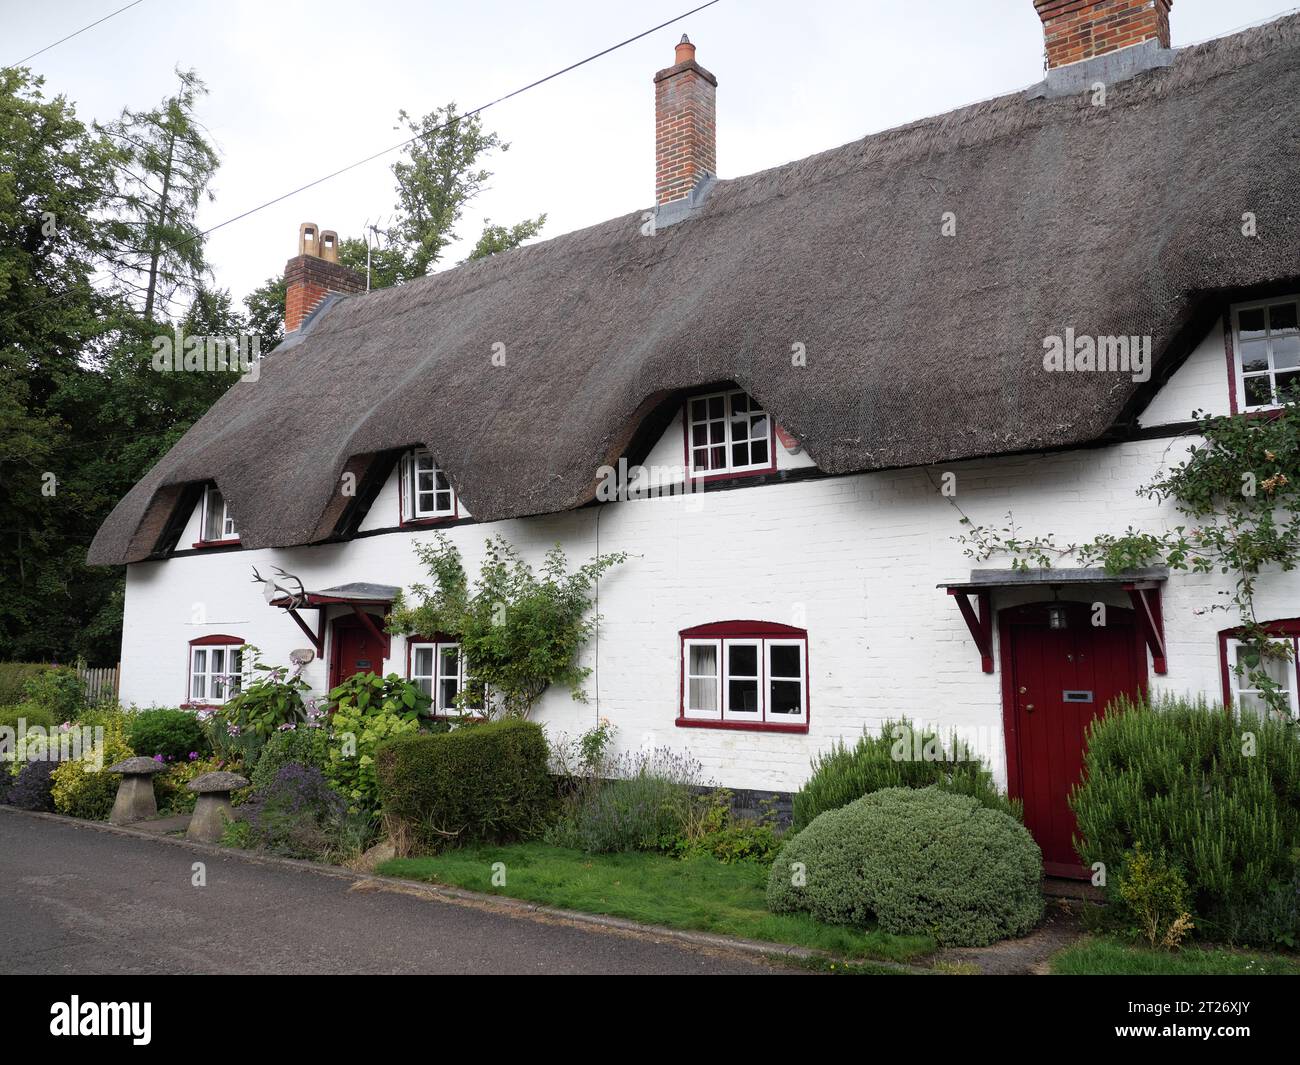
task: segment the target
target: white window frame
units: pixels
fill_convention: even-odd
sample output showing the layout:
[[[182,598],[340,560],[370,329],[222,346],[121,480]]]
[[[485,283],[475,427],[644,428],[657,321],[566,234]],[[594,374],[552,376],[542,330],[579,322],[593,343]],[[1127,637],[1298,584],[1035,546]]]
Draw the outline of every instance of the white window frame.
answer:
[[[455,650],[457,664],[455,678],[457,685],[457,695],[468,687],[469,678],[467,661],[458,642],[446,641],[414,641],[409,646],[409,670],[408,679],[414,682],[428,681],[430,686],[429,694],[432,700],[428,712],[439,717],[454,717],[481,712],[482,707],[462,709],[454,705],[445,706],[442,692],[442,682],[452,678],[443,671],[443,651]],[[431,650],[432,673],[417,673],[416,669],[418,652],[425,649]]]
[[[1242,303],[1233,306],[1231,312],[1233,351],[1233,368],[1239,412],[1269,411],[1279,409],[1281,405],[1277,401],[1276,377],[1278,372],[1300,372],[1300,366],[1279,369],[1274,366],[1271,324],[1267,324],[1263,339],[1265,343],[1268,357],[1268,366],[1266,370],[1246,373],[1243,360],[1244,348],[1240,327],[1240,314],[1244,311],[1257,310],[1288,303],[1297,304],[1300,316],[1300,296],[1292,295]],[[1265,404],[1252,404],[1248,402],[1245,384],[1247,379],[1268,378],[1272,402]]]
[[[1244,646],[1249,646],[1248,642],[1230,638],[1225,642],[1226,666],[1233,707],[1239,714],[1243,706],[1241,696],[1260,696],[1260,689],[1241,687],[1247,678],[1236,671],[1237,663],[1237,651]],[[1270,638],[1271,643],[1291,643],[1292,657],[1288,662],[1291,672],[1291,683],[1286,689],[1291,716],[1300,719],[1300,695],[1297,691],[1296,671],[1297,667],[1297,638],[1289,635]]]
[[[809,700],[806,638],[773,635],[769,637],[686,637],[682,639],[681,676],[681,712],[684,719],[757,725],[786,725],[796,727],[806,727],[809,715]],[[750,646],[756,648],[758,705],[756,711],[733,710],[730,705],[730,649],[737,646]],[[701,710],[691,706],[691,680],[708,679],[706,675],[691,673],[690,650],[698,645],[714,648],[718,668],[715,683],[715,710]],[[800,685],[799,713],[774,715],[769,712],[770,696],[769,685],[773,679],[792,682],[797,680]],[[789,646],[798,648],[800,677],[772,677],[770,663],[770,649],[775,646]],[[752,679],[751,675],[744,675],[742,679]]]
[[[704,638],[686,638],[683,642],[682,673],[682,707],[684,717],[705,720],[721,720],[722,697],[722,678],[724,671],[722,641],[718,639]],[[690,649],[698,646],[712,647],[715,654],[716,671],[712,678],[705,674],[691,674],[690,669],[691,656]],[[700,680],[712,679],[714,683],[714,710],[702,710],[691,707],[691,680]]]
[[[764,664],[765,653],[762,638],[744,638],[728,639],[724,638],[721,670],[723,674],[723,689],[722,720],[756,723],[762,723],[765,717]],[[735,710],[731,707],[731,649],[751,646],[754,650],[756,674],[738,674],[739,679],[755,681],[756,705],[753,711]]]
[[[763,691],[764,701],[764,720],[770,723],[806,724],[807,720],[808,700],[807,668],[806,655],[807,648],[805,640],[789,638],[769,638],[764,641],[763,664],[766,674],[766,680]],[[791,683],[798,681],[799,687],[799,712],[795,714],[775,714],[768,711],[771,700],[771,684],[776,681]],[[797,648],[799,659],[799,669],[800,673],[799,677],[777,676],[772,672],[771,657],[771,649],[778,646],[789,646]]]
[[[771,470],[774,460],[773,426],[771,414],[741,388],[719,392],[691,396],[686,399],[683,417],[685,427],[688,475],[692,477],[704,477],[759,470]],[[738,465],[733,463],[733,443],[743,442],[733,438],[733,399],[743,395],[752,408],[745,413],[747,418],[757,412],[763,415],[767,426],[766,437],[746,437],[752,448],[752,442],[764,438],[768,455],[764,461]],[[701,424],[707,425],[720,419],[707,417],[708,400],[723,399],[723,444],[707,443],[699,446],[694,443],[694,428]],[[719,445],[724,448],[724,465],[714,468],[696,467],[697,452],[706,456]],[[707,415],[702,419],[695,419],[693,412],[696,402],[704,402]]]
[[[457,500],[455,491],[445,473],[437,463],[431,452],[426,449],[413,449],[404,456],[403,486],[404,490],[404,520],[422,520],[453,517],[457,514]],[[421,506],[420,495],[428,496],[430,492],[421,492],[418,487],[419,477],[422,472],[430,472],[434,479],[434,505],[432,509]],[[438,497],[445,494],[448,501],[445,507],[438,507]],[[439,476],[447,481],[447,489],[437,488]]]
[[[239,536],[226,497],[217,489],[210,485],[205,487],[204,493],[199,537],[201,542],[220,542],[228,540],[238,540]],[[219,535],[215,538],[208,536],[209,518],[213,511],[213,496],[221,498],[222,510]]]
[[[242,690],[246,664],[242,651],[243,643],[191,644],[189,648],[188,703],[208,706],[220,706]],[[240,654],[240,669],[232,675],[228,668],[214,670],[212,666],[212,654],[215,650],[224,652],[223,662],[229,662],[229,655]],[[201,696],[194,693],[196,676],[203,678],[204,692]],[[226,690],[215,678],[227,675],[231,676],[230,690]],[[199,652],[203,653],[203,670],[195,669]],[[223,688],[221,695],[217,694],[218,686]]]

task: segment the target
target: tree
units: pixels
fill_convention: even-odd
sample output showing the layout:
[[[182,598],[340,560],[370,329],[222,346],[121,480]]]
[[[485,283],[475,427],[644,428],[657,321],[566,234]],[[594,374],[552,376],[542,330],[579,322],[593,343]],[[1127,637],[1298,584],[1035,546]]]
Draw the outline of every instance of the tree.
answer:
[[[539,233],[547,221],[547,216],[544,212],[535,219],[528,219],[509,227],[491,224],[490,219],[485,219],[484,229],[477,242],[465,261],[471,261],[516,248]]]
[[[0,658],[68,656],[92,624],[106,573],[92,574],[84,584],[77,577],[87,544],[100,518],[77,474],[88,443],[72,431],[81,409],[64,401],[92,371],[88,366],[102,342],[113,299],[90,283],[104,245],[95,220],[111,209],[116,153],[109,140],[87,129],[65,97],[44,98],[41,80],[25,69],[0,70],[0,566]]]
[[[454,101],[415,120],[403,109],[398,116],[414,138],[405,156],[391,167],[397,182],[396,218],[388,227],[378,231],[369,248],[370,288],[390,287],[428,274],[458,237],[456,230],[466,207],[481,193],[492,174],[481,162],[491,151],[510,149],[497,133],[485,131],[478,116],[459,116]],[[474,259],[512,248],[538,234],[547,220],[544,214],[509,227],[487,223],[469,258]],[[364,274],[367,266],[367,242],[361,238],[350,238],[340,243],[340,262]]]
[[[214,199],[208,185],[220,162],[195,116],[196,103],[208,91],[195,72],[178,70],[179,90],[149,112],[124,109],[119,120],[103,128],[124,154],[119,210],[109,228],[119,245],[112,260],[117,281],[142,302],[144,321],[152,322],[159,304],[169,307],[177,292],[194,292],[209,273],[204,254],[204,240],[194,218],[201,201]]]
[[[243,301],[247,312],[246,327],[250,335],[259,338],[260,352],[265,355],[275,348],[284,338],[286,286],[283,274],[269,279],[249,294]]]

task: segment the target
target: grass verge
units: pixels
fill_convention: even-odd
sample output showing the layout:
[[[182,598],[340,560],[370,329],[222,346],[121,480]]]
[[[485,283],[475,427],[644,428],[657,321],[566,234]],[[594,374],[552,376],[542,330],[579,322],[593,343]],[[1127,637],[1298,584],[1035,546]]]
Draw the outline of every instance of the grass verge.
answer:
[[[1176,952],[1159,951],[1121,942],[1111,938],[1094,936],[1085,938],[1054,956],[1050,961],[1051,972],[1061,975],[1300,975],[1300,958],[1285,955],[1241,951],[1223,948],[1188,946]]]
[[[596,855],[535,843],[495,847],[468,847],[426,857],[390,860],[377,868],[382,875],[429,881],[583,912],[614,916],[672,928],[738,936],[767,942],[789,944],[838,953],[846,957],[906,961],[933,952],[937,946],[929,937],[892,935],[875,929],[858,929],[824,924],[804,915],[772,915],[765,909],[767,867],[757,863],[724,864],[708,857],[683,861],[661,855],[641,852]],[[493,886],[494,863],[502,863],[505,886]]]

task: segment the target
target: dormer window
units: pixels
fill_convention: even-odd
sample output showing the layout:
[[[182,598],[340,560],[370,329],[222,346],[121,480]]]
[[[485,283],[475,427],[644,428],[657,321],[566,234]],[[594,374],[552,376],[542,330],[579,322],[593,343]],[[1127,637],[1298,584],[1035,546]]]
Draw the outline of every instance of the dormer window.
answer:
[[[240,538],[232,516],[222,493],[213,486],[209,486],[204,493],[202,523],[202,542],[207,543],[236,541]]]
[[[773,469],[773,427],[769,414],[743,390],[738,389],[689,398],[686,409],[687,450],[691,475],[722,474]]]
[[[403,521],[418,521],[451,518],[457,515],[457,507],[455,493],[446,475],[437,465],[432,454],[428,450],[417,449],[405,455],[402,481],[403,487],[402,495]]]
[[[1300,388],[1300,303],[1294,295],[1284,298],[1242,304],[1233,308],[1233,331],[1237,393],[1240,409],[1246,412],[1273,409],[1282,405],[1291,389]]]

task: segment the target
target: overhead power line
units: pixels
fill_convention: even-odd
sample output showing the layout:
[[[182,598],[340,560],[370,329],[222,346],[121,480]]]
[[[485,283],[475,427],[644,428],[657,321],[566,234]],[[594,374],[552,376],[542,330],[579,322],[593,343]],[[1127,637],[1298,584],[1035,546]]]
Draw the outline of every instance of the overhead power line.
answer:
[[[493,107],[637,41],[651,34],[716,4],[720,0],[709,0],[694,8],[514,90],[464,113],[455,118],[354,162],[225,220],[172,246],[168,250],[175,250],[193,241],[334,178],[432,135],[456,123],[475,116]]]
[[[94,22],[50,44],[4,68],[0,68],[5,70],[22,65],[32,59],[73,38],[127,10],[143,2],[143,0],[131,0],[133,1]]]

